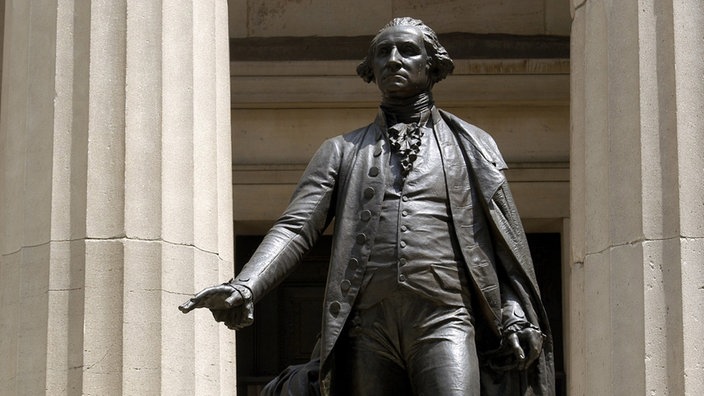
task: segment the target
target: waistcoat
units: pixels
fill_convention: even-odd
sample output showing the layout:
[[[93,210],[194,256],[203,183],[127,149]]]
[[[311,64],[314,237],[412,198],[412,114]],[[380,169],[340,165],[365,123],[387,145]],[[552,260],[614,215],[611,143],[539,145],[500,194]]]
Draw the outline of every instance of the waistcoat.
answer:
[[[385,167],[386,181],[378,228],[356,305],[358,309],[368,308],[401,289],[406,289],[444,305],[469,307],[467,276],[461,252],[456,239],[450,212],[447,189],[440,151],[432,127],[424,127],[421,149],[407,177],[402,177],[399,156],[392,152],[389,165]]]

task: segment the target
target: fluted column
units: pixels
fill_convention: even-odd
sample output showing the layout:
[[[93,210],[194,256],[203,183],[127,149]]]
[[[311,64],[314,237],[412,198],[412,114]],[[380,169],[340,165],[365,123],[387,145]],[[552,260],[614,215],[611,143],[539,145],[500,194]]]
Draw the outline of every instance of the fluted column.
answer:
[[[574,18],[572,28],[571,246],[572,250],[570,309],[571,318],[568,377],[571,395],[704,395],[704,235],[704,78],[704,4],[698,0],[648,0],[632,1],[572,0]]]
[[[228,279],[233,273],[233,257],[227,1],[57,0],[33,1],[7,0],[0,119],[0,357],[0,394],[140,394],[226,395],[235,393],[234,334],[215,323],[206,311],[184,316],[176,308],[196,290]]]

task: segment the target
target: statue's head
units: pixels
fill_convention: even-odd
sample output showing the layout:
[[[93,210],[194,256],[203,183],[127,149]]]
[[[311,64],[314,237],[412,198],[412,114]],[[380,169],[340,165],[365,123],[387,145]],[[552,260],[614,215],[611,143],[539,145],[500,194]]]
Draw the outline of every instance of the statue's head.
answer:
[[[375,81],[384,95],[396,92],[402,95],[406,95],[419,89],[428,90],[436,83],[442,80],[454,69],[454,65],[446,50],[440,43],[435,32],[421,21],[413,18],[404,17],[394,19],[382,28],[370,43],[368,54],[357,68],[357,74],[367,82]]]

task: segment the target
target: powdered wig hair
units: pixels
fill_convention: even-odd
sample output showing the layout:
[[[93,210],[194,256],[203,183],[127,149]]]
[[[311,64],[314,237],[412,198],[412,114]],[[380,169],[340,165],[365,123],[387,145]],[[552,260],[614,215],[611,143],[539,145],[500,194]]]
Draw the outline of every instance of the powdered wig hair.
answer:
[[[425,46],[428,55],[429,73],[432,85],[442,80],[453,71],[454,65],[445,48],[441,45],[435,32],[420,20],[408,17],[402,18],[396,18],[387,24],[379,31],[370,44],[367,56],[363,60],[357,67],[357,74],[367,83],[375,81],[371,62],[374,57],[375,48],[380,34],[388,28],[396,26],[409,26],[416,27],[422,33]]]

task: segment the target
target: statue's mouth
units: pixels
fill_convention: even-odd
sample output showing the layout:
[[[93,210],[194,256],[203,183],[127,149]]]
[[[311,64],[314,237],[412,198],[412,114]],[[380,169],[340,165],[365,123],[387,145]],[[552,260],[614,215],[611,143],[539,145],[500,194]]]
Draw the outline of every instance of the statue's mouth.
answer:
[[[384,76],[383,80],[386,81],[391,80],[404,81],[408,78],[403,74],[399,73],[392,73]]]

